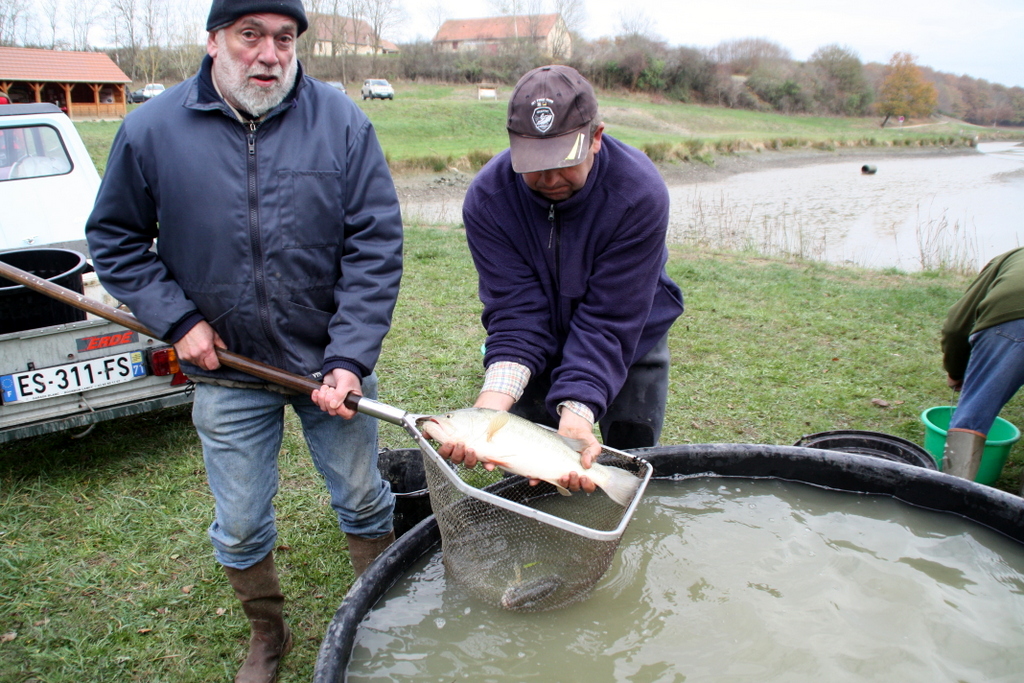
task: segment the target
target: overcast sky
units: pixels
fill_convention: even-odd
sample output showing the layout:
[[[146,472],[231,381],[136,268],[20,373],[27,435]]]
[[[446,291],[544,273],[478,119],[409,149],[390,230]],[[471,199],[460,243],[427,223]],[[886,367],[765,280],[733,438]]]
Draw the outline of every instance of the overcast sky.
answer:
[[[624,7],[628,8],[626,19],[646,18],[654,34],[672,46],[711,47],[724,40],[753,37],[766,38],[790,50],[794,59],[805,61],[818,47],[836,42],[856,50],[863,62],[887,63],[895,51],[909,52],[917,56],[919,64],[940,71],[986,79],[993,82],[1024,87],[1024,0],[779,0],[775,2],[757,0],[582,0],[587,17],[583,35],[589,39],[617,34],[622,25]],[[489,0],[402,0],[409,18],[397,36],[399,40],[433,37],[434,24],[429,7],[442,6],[450,18],[477,18],[494,14]]]

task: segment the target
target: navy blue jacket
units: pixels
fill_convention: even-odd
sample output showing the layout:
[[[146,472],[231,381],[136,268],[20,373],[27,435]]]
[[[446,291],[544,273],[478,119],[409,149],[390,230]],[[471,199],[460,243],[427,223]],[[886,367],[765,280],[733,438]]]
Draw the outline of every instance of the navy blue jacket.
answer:
[[[86,229],[95,268],[105,288],[160,337],[176,341],[201,319],[207,319],[232,351],[297,374],[310,375],[342,367],[364,377],[373,370],[390,323],[401,276],[402,227],[398,200],[385,159],[369,120],[346,95],[299,72],[293,92],[259,124],[242,124],[217,94],[210,78],[211,59],[207,56],[197,75],[145,103],[126,117],[115,138],[96,203]],[[185,364],[186,374],[253,382],[253,378],[225,367],[213,373]]]
[[[551,371],[552,386],[546,405],[553,415],[559,402],[572,399],[589,405],[598,421],[623,386],[629,366],[653,348],[683,311],[682,293],[665,271],[668,254],[665,242],[669,207],[668,189],[653,163],[640,151],[605,135],[585,185],[569,199],[554,203],[531,191],[512,169],[508,150],[493,158],[477,175],[467,192],[463,212],[468,242],[479,276],[479,294],[484,307],[482,320],[487,333],[485,367],[502,360],[525,364],[534,374]]]

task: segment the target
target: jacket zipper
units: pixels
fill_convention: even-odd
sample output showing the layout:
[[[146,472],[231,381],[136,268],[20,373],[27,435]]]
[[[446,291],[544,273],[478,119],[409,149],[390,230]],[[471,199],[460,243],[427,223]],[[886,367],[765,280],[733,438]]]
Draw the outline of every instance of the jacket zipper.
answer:
[[[560,263],[561,233],[560,222],[556,215],[555,204],[550,204],[548,215],[548,220],[550,224],[549,242],[548,249],[554,248],[554,263],[553,274],[555,286],[560,292],[561,288]],[[559,314],[559,318],[557,322],[558,327],[564,331],[561,316],[561,297],[560,294],[555,297],[559,302],[558,308]]]
[[[256,147],[258,123],[251,120],[248,124],[247,145],[247,186],[250,244],[252,253],[254,281],[260,323],[266,339],[270,342],[277,367],[283,367],[283,361],[274,337],[270,323],[260,231],[258,204],[257,161]]]
[[[549,208],[548,219],[550,224],[549,237],[548,247],[549,251],[552,248],[553,244],[555,229],[555,207],[553,203]]]

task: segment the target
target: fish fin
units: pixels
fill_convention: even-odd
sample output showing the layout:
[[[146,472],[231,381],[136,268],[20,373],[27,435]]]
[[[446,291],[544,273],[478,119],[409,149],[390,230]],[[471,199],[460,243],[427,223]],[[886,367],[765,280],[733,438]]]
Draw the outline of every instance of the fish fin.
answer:
[[[494,435],[503,427],[508,424],[511,415],[506,411],[498,411],[493,417],[488,426],[487,433],[487,441],[491,441]]]
[[[589,443],[581,439],[576,439],[571,437],[567,437],[559,434],[559,438],[570,448],[575,452],[580,454]]]
[[[560,495],[565,496],[572,496],[571,492],[565,488],[557,484],[553,484]]]
[[[601,487],[610,498],[616,503],[624,507],[628,505],[639,487],[642,480],[625,470],[615,467],[608,466],[608,481]]]

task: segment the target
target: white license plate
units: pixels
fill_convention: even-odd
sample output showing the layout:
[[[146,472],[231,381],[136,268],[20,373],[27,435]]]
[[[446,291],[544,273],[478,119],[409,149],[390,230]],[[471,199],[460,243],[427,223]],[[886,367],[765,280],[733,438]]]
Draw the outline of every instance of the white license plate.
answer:
[[[74,363],[0,376],[0,395],[3,403],[23,402],[48,398],[126,382],[146,376],[146,368],[140,350]]]

